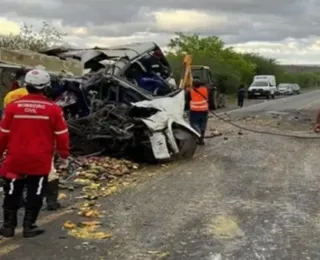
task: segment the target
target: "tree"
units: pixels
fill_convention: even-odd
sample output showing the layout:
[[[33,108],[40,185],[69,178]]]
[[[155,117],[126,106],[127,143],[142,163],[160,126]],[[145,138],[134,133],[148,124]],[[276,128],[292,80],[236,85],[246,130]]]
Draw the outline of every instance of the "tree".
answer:
[[[57,29],[45,22],[43,22],[43,25],[40,31],[37,32],[33,27],[25,24],[21,26],[19,34],[16,35],[12,34],[5,36],[0,36],[0,48],[5,48],[11,50],[22,50],[40,51],[44,49],[48,48],[62,41],[64,35],[57,30]],[[4,70],[0,69],[0,105],[2,104],[3,96],[7,93],[9,85],[12,79],[11,71]]]
[[[192,55],[194,64],[209,66],[212,70],[213,75],[220,86],[225,88],[227,92],[234,92],[240,83],[247,83],[253,76],[255,68],[255,64],[244,59],[242,55],[236,52],[231,47],[227,48],[222,40],[215,36],[205,37],[201,37],[195,34],[191,35],[181,34],[183,33],[177,33],[175,37],[171,39],[168,46],[169,48],[168,60],[172,65],[174,73],[181,73],[182,67],[183,56],[187,53]]]
[[[238,53],[231,47],[227,48],[222,40],[217,36],[201,37],[196,34],[189,35],[181,33],[177,33],[170,41],[168,45],[169,51],[167,58],[172,66],[175,77],[179,79],[182,70],[183,58],[184,54],[189,54],[193,56],[193,63],[199,65],[209,66],[219,86],[226,89],[227,93],[235,93],[235,90],[240,83],[246,84],[248,86],[252,81],[254,75],[275,75],[278,83],[298,83],[302,88],[309,87],[316,87],[320,85],[320,74],[308,72],[290,73],[286,71],[278,64],[277,60],[264,57],[256,53],[248,53],[244,54]]]
[[[60,32],[54,27],[45,22],[44,21],[41,30],[37,32],[32,26],[24,24],[20,29],[20,33],[16,35],[12,34],[5,36],[0,37],[0,47],[9,49],[13,50],[17,50],[24,49],[34,51],[39,51],[51,47],[56,44],[61,42],[64,36],[65,35]]]

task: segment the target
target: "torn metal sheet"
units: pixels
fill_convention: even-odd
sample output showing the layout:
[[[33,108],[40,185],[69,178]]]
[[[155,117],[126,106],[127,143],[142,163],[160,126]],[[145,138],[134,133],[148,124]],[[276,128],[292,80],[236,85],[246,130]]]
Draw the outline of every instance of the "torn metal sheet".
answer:
[[[197,135],[199,135],[197,131],[196,131],[184,120],[183,116],[185,104],[185,95],[184,91],[180,91],[176,96],[160,98],[149,101],[144,101],[133,103],[133,106],[140,107],[150,108],[154,108],[159,110],[159,112],[149,117],[141,120],[152,130],[157,131],[162,130],[168,127],[169,122],[174,123],[185,126],[187,128],[192,132]]]
[[[162,132],[154,132],[150,137],[151,144],[153,152],[154,155],[156,159],[168,159],[171,157],[168,148],[165,134]]]
[[[26,50],[8,50],[0,47],[0,62],[6,64],[11,65],[28,67],[32,68],[40,65],[46,68],[46,70],[54,72],[61,72],[62,70],[70,72],[76,75],[82,75],[83,68],[80,62],[76,60],[69,59],[65,60],[60,59],[56,57],[45,55],[39,53]]]

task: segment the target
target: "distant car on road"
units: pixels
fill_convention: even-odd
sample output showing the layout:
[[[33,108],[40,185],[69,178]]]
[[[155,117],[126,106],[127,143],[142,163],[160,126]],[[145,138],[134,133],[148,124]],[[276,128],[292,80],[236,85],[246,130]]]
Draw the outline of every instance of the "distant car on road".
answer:
[[[274,75],[258,75],[254,76],[253,81],[248,89],[248,97],[249,99],[261,97],[265,97],[268,99],[272,98],[273,99],[275,98],[276,86],[276,79]]]
[[[279,95],[292,95],[293,93],[293,85],[289,83],[280,83],[278,86],[278,91]]]
[[[300,94],[300,86],[297,84],[292,84],[293,92],[295,94]]]

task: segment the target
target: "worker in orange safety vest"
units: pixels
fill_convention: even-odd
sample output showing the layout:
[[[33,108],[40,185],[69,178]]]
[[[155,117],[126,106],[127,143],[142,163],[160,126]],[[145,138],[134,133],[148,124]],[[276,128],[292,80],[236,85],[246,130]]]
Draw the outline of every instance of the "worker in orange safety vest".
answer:
[[[189,101],[190,112],[189,117],[190,124],[201,136],[199,142],[200,145],[205,145],[204,138],[207,125],[209,108],[209,97],[210,92],[207,86],[198,80],[194,80],[193,84],[193,88],[189,91],[187,97],[187,101]]]

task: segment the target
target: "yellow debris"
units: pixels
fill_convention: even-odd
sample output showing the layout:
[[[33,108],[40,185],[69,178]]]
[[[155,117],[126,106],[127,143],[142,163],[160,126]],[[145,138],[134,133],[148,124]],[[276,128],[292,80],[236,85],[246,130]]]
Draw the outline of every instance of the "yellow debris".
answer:
[[[170,256],[170,253],[169,252],[153,251],[148,251],[147,253],[152,255],[156,257],[156,259],[157,259],[159,260],[164,258]]]
[[[79,215],[90,218],[93,217],[99,217],[100,215],[98,211],[94,209],[92,209],[89,207],[87,208],[80,208]]]
[[[66,221],[63,225],[64,228],[67,229],[72,229],[76,228],[76,224],[74,224],[74,223],[70,221]]]
[[[243,236],[243,232],[238,225],[237,222],[236,218],[231,216],[218,216],[213,219],[209,226],[210,230],[210,234],[211,233],[216,237],[222,239],[231,239],[238,236]]]
[[[67,198],[67,195],[63,193],[59,193],[58,200],[62,200]]]
[[[101,222],[97,221],[84,221],[79,224],[83,227],[94,227],[101,226]]]
[[[77,229],[73,229],[68,232],[69,235],[77,239],[84,239],[88,240],[93,239],[104,239],[112,237],[112,234],[108,232],[97,232],[92,228],[75,228]]]

